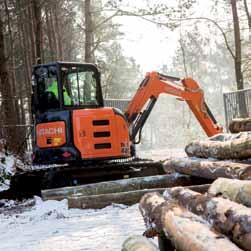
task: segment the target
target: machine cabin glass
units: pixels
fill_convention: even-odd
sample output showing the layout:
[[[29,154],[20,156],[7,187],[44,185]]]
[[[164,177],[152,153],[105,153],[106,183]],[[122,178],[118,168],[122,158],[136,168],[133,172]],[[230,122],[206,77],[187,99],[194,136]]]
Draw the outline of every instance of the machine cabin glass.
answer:
[[[39,112],[44,112],[50,110],[56,110],[76,108],[95,108],[103,106],[103,102],[101,90],[99,73],[96,67],[90,64],[56,63],[57,64],[35,66],[33,73],[33,85],[36,107]]]

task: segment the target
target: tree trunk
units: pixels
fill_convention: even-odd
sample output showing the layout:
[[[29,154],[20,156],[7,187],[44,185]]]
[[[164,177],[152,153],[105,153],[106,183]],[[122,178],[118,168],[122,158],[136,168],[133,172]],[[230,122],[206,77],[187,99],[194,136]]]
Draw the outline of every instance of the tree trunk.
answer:
[[[188,156],[192,156],[201,158],[205,158],[228,159],[247,159],[251,157],[251,132],[243,132],[235,135],[220,134],[203,141],[194,141],[186,146],[185,150]]]
[[[245,13],[246,13],[248,20],[249,34],[249,42],[251,42],[251,15],[249,11],[247,0],[243,0],[244,2]]]
[[[94,63],[94,57],[92,49],[93,47],[93,28],[91,12],[91,0],[85,0],[84,8],[85,22],[85,62],[90,63]]]
[[[60,13],[60,2],[56,1],[54,3],[54,9],[52,9],[54,20],[55,29],[54,29],[56,41],[57,47],[57,60],[64,60],[64,55],[62,41],[62,30],[60,25],[60,21],[59,17]]]
[[[2,107],[4,119],[3,119],[6,123],[8,125],[15,125],[17,121],[16,120],[16,115],[14,106],[12,89],[8,71],[7,59],[5,55],[4,29],[3,23],[0,16],[0,90],[2,101]],[[16,131],[12,128],[8,127],[6,131],[7,133],[6,138],[7,142],[7,146],[11,151],[16,152],[18,149],[18,145],[16,139]]]
[[[157,251],[159,250],[155,244],[150,241],[145,237],[141,236],[132,236],[125,240],[122,247],[122,251]]]
[[[49,8],[50,7],[46,6],[46,10],[45,14],[46,18],[46,27],[48,39],[49,51],[49,60],[52,61],[54,60],[55,47],[54,49],[53,43],[52,36],[53,38],[52,31],[54,29],[52,29],[50,21],[51,18]]]
[[[209,179],[216,179],[220,177],[226,178],[235,179],[251,180],[251,165],[247,164],[231,162],[227,161],[213,161],[206,159],[178,158],[174,158],[176,159],[171,159],[167,160],[164,164],[164,168],[167,173],[170,169],[174,169],[176,172],[194,176],[197,177],[201,177]]]
[[[234,119],[230,122],[229,127],[229,129],[231,133],[236,133],[248,131],[251,131],[251,118],[238,118],[240,119],[236,118],[238,119]]]
[[[45,190],[42,191],[42,196],[44,200],[51,199],[55,200],[60,200],[78,193],[82,196],[95,195],[99,194],[116,193],[137,190],[155,188],[161,188],[177,186],[182,185],[193,185],[197,180],[197,183],[205,180],[193,179],[186,175],[172,174],[170,175],[159,175],[153,176],[132,178],[128,179],[124,179],[112,181],[102,182],[94,184],[90,184],[77,186],[60,188]]]
[[[234,179],[219,178],[211,184],[210,189],[209,187],[208,193],[214,196],[218,196],[219,195],[223,196],[223,197],[244,205],[248,207],[251,207],[251,181],[246,181]]]
[[[229,251],[240,250],[235,244],[229,241],[226,237],[211,230],[209,224],[201,218],[175,203],[166,201],[163,196],[162,196],[157,193],[151,193],[143,196],[140,202],[140,209],[145,221],[147,228],[150,229],[154,228],[157,233],[165,232],[164,233],[171,241],[178,251],[214,251],[218,250],[225,251]]]
[[[42,48],[42,29],[41,4],[40,0],[32,0],[33,9],[34,21],[34,25],[35,29],[34,30],[35,38],[36,56],[36,62],[33,63],[37,63],[37,61],[41,61],[42,60],[41,56]]]
[[[28,16],[29,19],[28,20],[26,16],[26,26],[28,26],[29,30],[27,30],[27,34],[29,39],[29,43],[30,47],[29,46],[31,64],[36,64],[36,37],[35,39],[36,34],[34,30],[35,28],[36,30],[35,24],[34,9],[34,1],[37,1],[35,0],[31,0],[28,2],[30,2],[29,6],[25,7],[27,8]]]
[[[244,89],[243,75],[242,70],[242,59],[240,30],[239,20],[237,8],[237,0],[231,0],[231,4],[233,20],[234,31],[235,51],[234,63],[235,65],[235,71],[237,86],[237,90],[241,90]],[[240,92],[238,94],[238,98],[239,112],[241,117],[247,117],[248,115],[245,99],[244,93]]]
[[[244,87],[243,82],[243,78],[241,68],[242,59],[241,50],[241,41],[240,34],[239,19],[237,9],[237,0],[231,0],[231,4],[233,20],[234,32],[235,50],[235,71],[237,84],[237,88],[238,90],[242,90]]]
[[[251,209],[244,206],[236,203],[229,200],[218,197],[212,197],[209,195],[203,195],[199,193],[180,187],[181,188],[167,189],[164,196],[170,199],[176,199],[179,204],[189,209],[193,213],[201,216],[205,219],[218,231],[226,235],[237,244],[242,248],[249,251],[251,250],[251,230],[250,226],[251,218]]]

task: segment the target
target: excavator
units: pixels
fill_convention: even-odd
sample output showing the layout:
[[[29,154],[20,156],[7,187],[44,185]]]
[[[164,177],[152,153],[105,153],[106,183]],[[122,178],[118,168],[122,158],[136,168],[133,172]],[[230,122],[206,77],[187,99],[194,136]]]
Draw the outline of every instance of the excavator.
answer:
[[[190,78],[181,79],[156,72],[147,73],[125,111],[110,107],[104,107],[101,85],[101,75],[96,65],[87,63],[57,62],[33,66],[32,81],[33,94],[32,101],[32,110],[34,121],[34,130],[33,165],[37,167],[27,171],[18,173],[12,177],[10,189],[15,190],[20,196],[27,195],[39,194],[42,189],[46,189],[118,179],[123,178],[163,174],[161,163],[137,158],[134,146],[140,142],[142,130],[160,94],[168,94],[186,102],[208,137],[222,132],[222,127],[220,127],[206,103],[204,98],[204,94],[197,82]]]

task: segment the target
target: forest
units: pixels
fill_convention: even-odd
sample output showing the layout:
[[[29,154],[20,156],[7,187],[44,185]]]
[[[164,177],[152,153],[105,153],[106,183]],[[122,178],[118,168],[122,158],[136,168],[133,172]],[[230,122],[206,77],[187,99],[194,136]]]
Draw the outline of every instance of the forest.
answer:
[[[251,17],[251,0],[15,0],[0,0],[0,250],[61,251],[78,250],[167,251],[251,251]]]
[[[158,66],[154,65],[147,71],[154,70],[174,76],[184,77],[190,76],[200,83],[212,111],[221,124],[225,123],[224,118],[223,93],[249,87],[251,75],[251,64],[250,59],[251,49],[251,8],[249,0],[212,0],[207,3],[208,9],[203,8],[203,1],[189,0],[174,1],[170,4],[163,1],[157,1],[146,0],[133,3],[129,1],[73,0],[57,0],[53,1],[37,0],[1,0],[0,5],[0,100],[1,111],[0,124],[0,135],[7,143],[8,148],[12,151],[21,153],[25,150],[26,139],[32,132],[33,119],[31,112],[32,74],[32,66],[39,62],[46,63],[54,61],[85,62],[97,64],[102,74],[102,84],[104,98],[124,99],[131,99],[145,73],[137,59],[134,55],[128,55],[125,40],[130,39],[124,28],[127,22],[141,22],[145,28],[140,34],[148,33],[148,26],[154,26],[161,35],[167,49],[170,38],[174,37],[173,51],[166,50],[160,54],[166,54],[166,62],[160,60]],[[203,133],[192,116],[186,105],[170,98],[162,97],[152,113],[146,127],[147,135],[143,139],[146,147],[158,146],[179,147],[185,143]],[[149,66],[151,61],[146,50],[142,52]],[[149,51],[156,49],[148,47]]]

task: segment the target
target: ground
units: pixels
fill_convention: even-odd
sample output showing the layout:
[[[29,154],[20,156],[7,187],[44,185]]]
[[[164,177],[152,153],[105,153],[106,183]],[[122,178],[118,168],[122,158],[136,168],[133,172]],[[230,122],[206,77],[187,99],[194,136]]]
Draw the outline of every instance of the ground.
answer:
[[[0,250],[11,251],[72,251],[89,250],[87,251],[108,250],[121,250],[122,243],[128,237],[135,234],[140,235],[144,232],[145,228],[143,220],[138,209],[138,204],[129,207],[122,205],[112,205],[100,210],[90,210],[68,209],[67,204],[67,200],[59,201],[43,201],[38,196],[33,199],[20,203],[12,201],[0,201]],[[179,150],[160,150],[158,151],[145,152],[140,156],[156,159],[164,159],[171,156],[185,154]]]
[[[144,224],[137,205],[126,207],[122,205],[112,205],[100,210],[86,210],[72,209],[68,210],[66,200],[60,201],[49,201],[43,202],[40,198],[36,198],[36,204],[31,209],[20,214],[16,213],[9,215],[1,214],[0,219],[1,223],[0,228],[0,250],[13,251],[19,250],[32,251],[64,251],[86,250],[90,251],[105,250],[121,250],[122,242],[129,236],[133,234],[142,234],[144,230]]]

